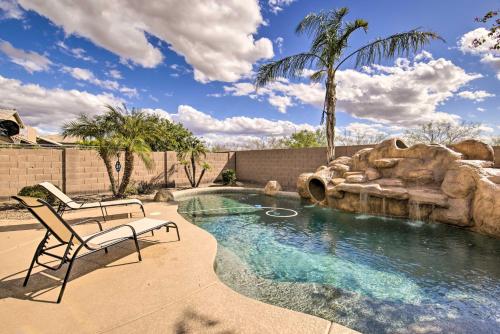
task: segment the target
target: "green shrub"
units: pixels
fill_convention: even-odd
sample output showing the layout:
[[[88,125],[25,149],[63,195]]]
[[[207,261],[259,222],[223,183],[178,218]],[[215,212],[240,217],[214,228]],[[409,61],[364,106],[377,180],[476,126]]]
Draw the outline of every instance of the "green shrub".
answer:
[[[234,185],[236,182],[236,174],[235,170],[231,169],[227,169],[222,172],[222,180],[224,185]]]
[[[140,181],[137,186],[137,190],[138,194],[146,194],[144,195],[152,194],[158,187],[159,189],[159,185],[153,182],[141,181]]]
[[[138,194],[138,189],[135,183],[136,182],[130,182],[127,186],[124,192],[124,196],[126,197],[136,195]]]
[[[18,193],[19,196],[26,196],[38,198],[43,200],[47,202],[52,205],[54,205],[56,201],[56,198],[47,191],[46,189],[39,185],[35,185],[31,186],[26,186],[21,189]]]

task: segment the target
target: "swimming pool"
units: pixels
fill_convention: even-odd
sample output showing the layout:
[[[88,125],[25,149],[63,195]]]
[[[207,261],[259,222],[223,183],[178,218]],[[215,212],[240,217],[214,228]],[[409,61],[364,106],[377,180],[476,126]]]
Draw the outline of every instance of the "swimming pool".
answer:
[[[230,287],[245,295],[268,303],[318,316],[366,333],[500,333],[500,240],[488,237],[446,225],[351,214],[309,205],[297,199],[272,197],[258,194],[230,193],[198,195],[181,200],[178,211],[188,220],[211,233],[219,241],[215,266],[219,278]]]

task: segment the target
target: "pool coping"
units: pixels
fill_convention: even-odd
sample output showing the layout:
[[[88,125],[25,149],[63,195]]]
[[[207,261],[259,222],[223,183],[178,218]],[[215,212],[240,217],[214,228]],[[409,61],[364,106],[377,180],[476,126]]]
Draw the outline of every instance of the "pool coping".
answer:
[[[220,186],[216,187],[212,187],[198,188],[186,189],[170,191],[171,194],[174,201],[177,201],[186,197],[193,196],[201,194],[220,193],[252,193],[265,194],[264,189],[262,188],[236,187],[230,186]],[[279,191],[272,197],[284,197],[291,198],[300,199],[300,195],[296,192],[283,191]]]

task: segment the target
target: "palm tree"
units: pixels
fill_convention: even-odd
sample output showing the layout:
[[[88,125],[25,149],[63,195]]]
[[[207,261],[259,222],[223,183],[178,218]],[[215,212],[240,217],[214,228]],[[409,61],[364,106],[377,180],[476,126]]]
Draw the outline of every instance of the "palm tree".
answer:
[[[179,159],[184,167],[185,172],[192,187],[197,188],[200,184],[202,179],[206,171],[212,167],[208,163],[202,161],[206,156],[207,150],[203,142],[198,139],[194,137],[189,137],[183,145],[179,149],[177,153]],[[197,181],[196,179],[196,168],[200,163],[202,170]]]
[[[64,137],[71,136],[82,138],[86,144],[90,144],[96,148],[99,155],[102,159],[105,165],[110,182],[113,195],[117,196],[117,184],[113,172],[113,168],[111,160],[119,151],[119,147],[117,146],[115,141],[111,138],[111,134],[113,127],[111,123],[101,116],[91,117],[85,114],[81,114],[76,120],[64,124],[62,133]]]
[[[122,108],[107,106],[108,111],[103,117],[108,123],[113,125],[113,140],[120,149],[124,150],[125,160],[123,177],[117,192],[117,196],[122,197],[125,193],[130,182],[133,173],[135,156],[136,154],[142,161],[147,169],[151,169],[155,166],[151,156],[151,149],[147,142],[152,141],[158,137],[158,129],[152,118],[142,111],[138,109],[132,109],[130,112],[125,106]]]
[[[306,34],[313,39],[309,51],[286,57],[276,61],[267,63],[261,66],[258,71],[255,83],[257,88],[262,87],[280,77],[297,78],[302,74],[304,69],[311,68],[315,71],[309,78],[314,82],[320,82],[324,80],[326,90],[321,124],[326,116],[327,154],[328,163],[335,158],[335,130],[336,86],[335,75],[340,66],[355,55],[355,67],[371,64],[384,58],[393,58],[397,56],[407,55],[411,52],[416,52],[435,39],[443,40],[437,33],[415,29],[406,32],[398,33],[385,38],[379,38],[372,42],[353,51],[345,56],[344,52],[349,46],[348,41],[351,34],[360,29],[367,31],[369,23],[362,19],[349,22],[343,20],[348,13],[348,8],[340,8],[340,9],[317,13],[310,13],[299,23],[296,29],[296,34]]]

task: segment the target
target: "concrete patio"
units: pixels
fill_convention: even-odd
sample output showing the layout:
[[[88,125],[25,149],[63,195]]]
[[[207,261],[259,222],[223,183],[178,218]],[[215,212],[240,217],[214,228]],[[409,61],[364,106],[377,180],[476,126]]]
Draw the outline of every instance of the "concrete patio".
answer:
[[[177,205],[161,203],[147,203],[146,208],[147,215],[152,218],[172,220],[178,224],[182,239],[178,243],[173,232],[157,231],[154,236],[149,235],[141,238],[143,262],[138,262],[132,241],[127,241],[111,248],[108,254],[99,252],[77,260],[61,304],[55,304],[65,267],[56,273],[36,266],[26,289],[22,287],[22,281],[36,246],[43,236],[44,228],[33,219],[20,221],[0,221],[0,295],[1,333],[245,333],[356,333],[347,328],[323,319],[266,304],[246,297],[232,290],[219,281],[213,269],[217,245],[216,240],[208,233],[186,221],[177,213]],[[128,221],[121,208],[111,212],[114,219],[103,224],[105,229]],[[99,211],[84,211],[65,215],[68,220],[78,220],[84,217],[99,217]],[[96,224],[90,223],[78,226],[77,231],[85,234],[97,231]]]

